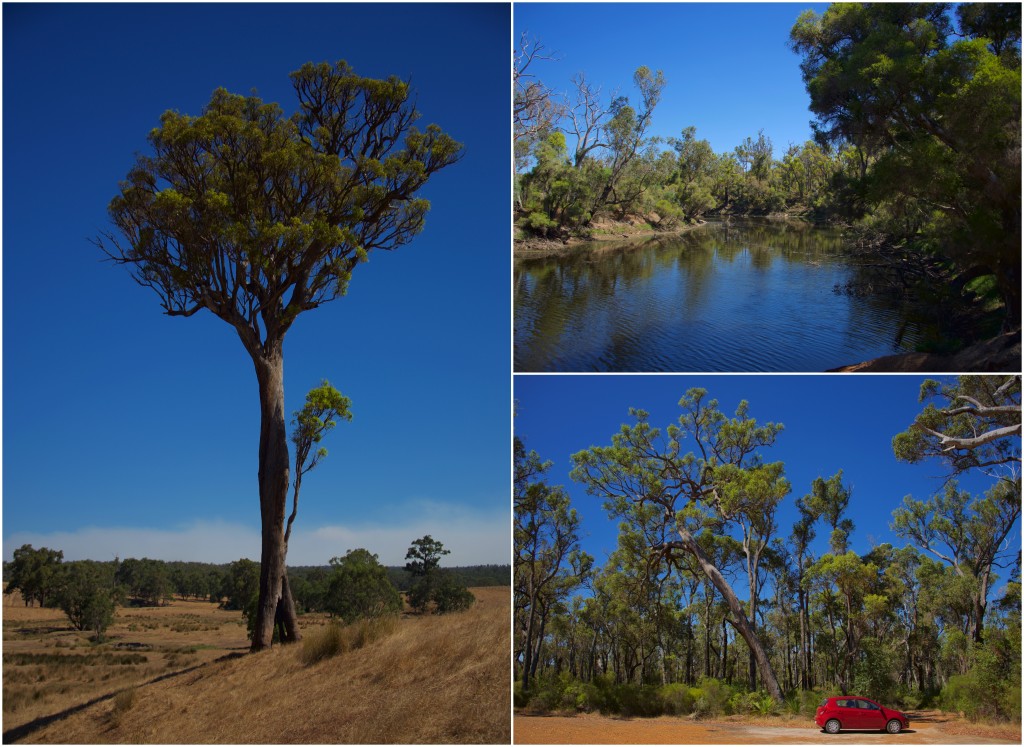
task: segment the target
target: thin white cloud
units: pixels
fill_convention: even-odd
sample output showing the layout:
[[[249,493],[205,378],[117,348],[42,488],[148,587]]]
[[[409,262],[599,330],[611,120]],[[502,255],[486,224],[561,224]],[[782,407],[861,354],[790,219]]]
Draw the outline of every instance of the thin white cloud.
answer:
[[[36,547],[46,547],[63,551],[65,560],[92,559],[102,561],[129,557],[223,563],[246,557],[259,557],[260,535],[259,530],[244,525],[215,521],[200,521],[182,527],[166,529],[127,527],[87,527],[71,531],[43,532],[15,532],[4,539],[4,558],[10,560],[14,550],[26,543]]]
[[[403,565],[406,551],[414,539],[429,534],[452,553],[444,558],[444,565],[509,564],[511,555],[509,517],[507,513],[486,513],[429,501],[416,501],[405,504],[394,512],[395,520],[387,524],[335,524],[306,529],[296,525],[289,543],[288,565],[324,565],[330,558],[360,547],[377,554],[384,565]],[[3,557],[10,561],[14,550],[24,544],[63,550],[65,560],[91,559],[106,560],[131,557],[223,563],[246,557],[258,560],[260,552],[260,536],[258,528],[219,521],[198,521],[185,526],[167,529],[120,527],[88,527],[73,531],[49,532],[16,532],[4,538]]]

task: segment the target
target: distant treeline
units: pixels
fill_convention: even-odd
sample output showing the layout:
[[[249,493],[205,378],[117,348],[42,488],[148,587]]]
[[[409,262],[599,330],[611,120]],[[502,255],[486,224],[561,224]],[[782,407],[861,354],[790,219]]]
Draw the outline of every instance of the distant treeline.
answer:
[[[99,572],[121,588],[126,603],[141,606],[160,606],[175,596],[185,599],[206,599],[231,606],[231,600],[241,595],[237,587],[246,585],[242,578],[258,578],[258,563],[247,559],[221,564],[186,561],[166,561],[146,558],[105,561],[81,561],[63,562],[63,551],[24,545],[15,551],[13,560],[3,563],[4,592],[21,591],[25,605],[58,606],[56,594],[70,567],[85,564]],[[444,575],[462,586],[508,586],[511,582],[511,565],[474,565],[440,569]],[[300,608],[316,611],[315,601],[317,589],[331,576],[332,566],[290,566],[289,574]],[[403,567],[386,567],[388,579],[400,591],[408,591],[413,583],[413,575]]]
[[[118,606],[164,606],[174,595],[187,599],[206,599],[224,608],[241,611],[253,636],[260,582],[260,564],[245,558],[226,564],[127,558],[103,562],[88,560],[64,562],[63,551],[24,545],[14,551],[12,561],[3,565],[4,593],[20,591],[24,604],[60,608],[78,631],[91,631],[99,642],[112,622]],[[510,585],[511,566],[475,566],[447,569],[439,568],[439,559],[450,552],[428,535],[411,543],[405,568],[384,568],[374,554],[360,548],[331,559],[329,565],[289,569],[288,576],[297,613],[322,612],[349,623],[364,618],[396,614],[404,608],[400,590],[406,593],[405,601],[414,612],[441,614],[467,609],[475,599],[466,586]]]
[[[462,566],[440,569],[447,575],[460,584],[467,587],[511,586],[511,565],[483,565]],[[413,575],[403,567],[386,566],[389,581],[400,591],[408,591],[413,582]],[[316,577],[317,574],[330,572],[330,566],[303,566],[289,567],[289,578],[305,578]]]

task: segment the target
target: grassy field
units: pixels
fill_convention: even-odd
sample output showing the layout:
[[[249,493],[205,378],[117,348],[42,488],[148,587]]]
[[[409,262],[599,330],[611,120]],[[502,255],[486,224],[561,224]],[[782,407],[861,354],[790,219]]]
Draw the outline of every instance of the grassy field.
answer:
[[[17,599],[5,597],[3,611],[3,741],[55,743],[415,743],[510,743],[509,587],[473,588],[477,603],[467,612],[444,616],[403,616],[392,632],[362,648],[308,665],[303,663],[301,646],[279,647],[254,655],[242,655],[249,649],[241,616],[204,602],[178,601],[161,608],[120,609],[104,644],[91,644],[87,635],[73,631],[60,611],[23,607]],[[311,639],[327,621],[321,616],[306,616],[300,622]]]

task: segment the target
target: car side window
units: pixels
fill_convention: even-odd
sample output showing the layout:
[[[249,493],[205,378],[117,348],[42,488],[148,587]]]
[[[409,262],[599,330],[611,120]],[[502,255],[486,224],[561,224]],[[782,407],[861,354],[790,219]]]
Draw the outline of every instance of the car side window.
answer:
[[[847,700],[845,703],[845,707],[850,708],[855,708],[855,709],[860,707],[859,702],[855,700]]]
[[[875,710],[879,710],[878,706],[872,703],[865,701],[860,701],[860,707],[867,709]]]

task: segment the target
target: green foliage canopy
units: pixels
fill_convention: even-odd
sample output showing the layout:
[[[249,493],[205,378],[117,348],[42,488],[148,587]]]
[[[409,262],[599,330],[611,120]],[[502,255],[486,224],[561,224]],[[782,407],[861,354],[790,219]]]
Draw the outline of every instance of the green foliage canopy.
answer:
[[[59,585],[61,566],[64,552],[43,547],[36,549],[29,544],[25,544],[13,551],[12,562],[5,567],[6,594],[19,589],[26,607],[36,600],[42,606],[52,599],[52,595]]]
[[[1021,211],[1020,168],[1021,77],[1019,47],[1019,7],[959,5],[960,33],[955,32],[948,5],[940,3],[834,3],[821,15],[806,10],[790,32],[792,48],[802,56],[801,68],[817,121],[815,128],[822,141],[853,143],[859,156],[861,179],[873,204],[909,199],[922,209],[909,238],[926,237],[958,266],[964,280],[983,274],[994,274],[1005,306],[1005,326],[1011,329],[1020,322]]]
[[[422,228],[429,203],[415,195],[432,174],[458,160],[462,147],[434,124],[421,131],[412,125],[419,115],[410,104],[410,86],[396,77],[380,80],[358,76],[344,60],[334,65],[308,63],[291,75],[300,108],[287,118],[278,105],[217,89],[199,117],[167,111],[148,138],[154,155],[141,155],[108,209],[121,238],[110,233],[101,244],[115,261],[128,265],[135,281],[156,291],[167,314],[187,316],[205,308],[233,325],[249,350],[270,339],[280,339],[300,313],[344,294],[354,269],[373,249],[390,250],[409,242]]]
[[[325,611],[340,618],[347,624],[362,618],[378,617],[399,612],[402,606],[400,594],[388,578],[387,569],[378,562],[378,557],[363,548],[348,551],[344,556],[331,558],[332,570],[327,581],[328,587],[323,603]]]

